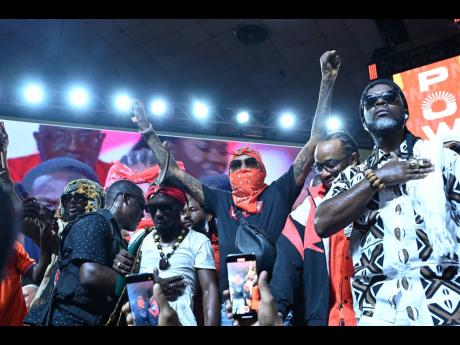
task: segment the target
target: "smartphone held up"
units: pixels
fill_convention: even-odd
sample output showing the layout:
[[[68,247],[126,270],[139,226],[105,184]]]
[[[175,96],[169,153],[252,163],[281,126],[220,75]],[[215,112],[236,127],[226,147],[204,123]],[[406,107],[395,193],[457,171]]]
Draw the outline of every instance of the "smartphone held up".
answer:
[[[149,273],[142,274],[127,275],[125,279],[131,311],[133,315],[135,326],[158,326],[159,310],[159,305],[153,295],[154,275]]]
[[[230,297],[232,304],[232,314],[235,319],[253,320],[257,320],[257,312],[259,308],[260,298],[259,288],[257,283],[258,279],[256,263],[256,258],[254,254],[233,254],[227,256],[226,262],[227,266]]]

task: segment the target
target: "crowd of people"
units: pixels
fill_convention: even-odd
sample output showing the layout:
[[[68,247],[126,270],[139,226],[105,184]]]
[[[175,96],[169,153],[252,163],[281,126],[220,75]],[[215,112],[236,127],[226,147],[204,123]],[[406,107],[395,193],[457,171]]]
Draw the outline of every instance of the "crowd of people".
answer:
[[[455,144],[423,140],[414,136],[406,126],[410,113],[403,91],[391,80],[377,79],[366,86],[359,101],[359,117],[375,145],[369,157],[361,162],[356,141],[346,132],[327,133],[326,122],[330,111],[333,87],[342,62],[336,51],[327,51],[320,57],[321,77],[318,101],[310,136],[287,172],[270,184],[265,183],[268,168],[259,152],[247,145],[232,153],[228,166],[221,160],[226,154],[225,147],[197,147],[195,154],[176,161],[184,147],[172,139],[164,142],[156,134],[140,100],[133,101],[131,116],[143,138],[134,150],[114,164],[103,163],[98,158],[104,136],[102,132],[68,128],[56,131],[52,126],[41,126],[35,134],[39,154],[8,160],[9,137],[2,122],[0,126],[0,198],[2,239],[0,243],[0,325],[61,326],[121,326],[135,324],[131,309],[148,310],[146,298],[141,297],[130,306],[124,276],[151,272],[154,276],[153,297],[159,325],[187,326],[252,325],[255,321],[235,318],[247,304],[258,313],[256,324],[261,326],[290,325],[354,326],[369,325],[458,325],[460,302],[460,159]],[[230,280],[226,259],[229,254],[256,254],[256,265],[245,274],[233,272]],[[239,237],[244,227],[264,237],[262,251]],[[293,210],[293,206],[311,173],[316,176],[307,188],[308,196]]]

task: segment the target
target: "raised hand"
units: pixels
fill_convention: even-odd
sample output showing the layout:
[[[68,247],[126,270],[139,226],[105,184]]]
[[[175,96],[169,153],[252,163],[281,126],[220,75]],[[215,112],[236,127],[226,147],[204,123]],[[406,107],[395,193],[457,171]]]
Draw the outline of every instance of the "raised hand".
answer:
[[[391,153],[392,158],[390,161],[380,168],[374,171],[376,174],[386,186],[391,186],[398,185],[407,181],[426,178],[428,174],[434,171],[434,167],[430,159],[418,159],[416,165],[411,161],[403,161],[399,160],[395,153]]]
[[[337,54],[335,50],[331,50],[333,51],[325,51],[320,58],[320,62],[322,75],[323,79],[335,79],[338,73],[341,63],[341,59],[339,55]]]
[[[139,129],[142,131],[148,129],[151,125],[148,119],[147,118],[144,106],[142,102],[136,99],[135,98],[132,102],[130,116],[131,114],[131,120],[138,125]]]
[[[4,123],[5,122],[0,122],[0,151],[7,152],[7,148],[9,143],[8,135],[5,128]]]

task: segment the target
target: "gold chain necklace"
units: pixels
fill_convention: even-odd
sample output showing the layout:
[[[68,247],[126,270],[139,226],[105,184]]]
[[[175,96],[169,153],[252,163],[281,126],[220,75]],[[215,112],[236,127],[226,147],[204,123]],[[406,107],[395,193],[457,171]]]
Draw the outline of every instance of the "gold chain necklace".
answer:
[[[185,236],[186,230],[187,229],[182,229],[181,232],[173,246],[171,252],[165,255],[163,251],[163,248],[160,243],[160,237],[156,229],[155,228],[153,235],[155,243],[156,244],[161,258],[159,264],[160,271],[161,270],[165,270],[170,266],[169,259],[183,240]]]

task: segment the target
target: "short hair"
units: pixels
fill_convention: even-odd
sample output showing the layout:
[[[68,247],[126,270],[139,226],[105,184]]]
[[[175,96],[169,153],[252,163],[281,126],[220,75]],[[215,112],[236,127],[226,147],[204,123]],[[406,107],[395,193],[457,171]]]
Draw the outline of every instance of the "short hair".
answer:
[[[402,100],[406,114],[409,114],[409,109],[407,101],[403,92],[399,86],[396,83],[389,79],[375,79],[368,84],[363,91],[363,92],[360,99],[359,112],[361,119],[361,120],[364,124],[364,99],[368,92],[370,88],[375,87],[373,86],[384,84],[389,86],[393,89],[397,91]]]
[[[134,195],[144,199],[144,194],[141,188],[134,183],[128,180],[120,180],[115,182],[107,189],[106,194],[106,207],[111,207],[113,204],[117,195],[122,193],[126,193]]]
[[[71,172],[81,176],[95,182],[100,183],[98,178],[94,170],[88,165],[78,160],[72,158],[64,157],[59,157],[47,160],[39,164],[32,169],[25,175],[23,179],[22,184],[26,192],[30,193],[34,182],[37,178],[44,175],[57,173],[60,172]]]
[[[355,139],[349,133],[342,131],[337,131],[335,132],[327,133],[320,138],[319,141],[320,142],[328,141],[336,139],[340,140],[341,143],[344,151],[348,158],[352,153],[356,152],[358,156],[358,160],[359,158],[359,154],[358,145]]]

